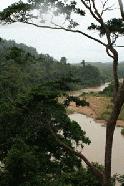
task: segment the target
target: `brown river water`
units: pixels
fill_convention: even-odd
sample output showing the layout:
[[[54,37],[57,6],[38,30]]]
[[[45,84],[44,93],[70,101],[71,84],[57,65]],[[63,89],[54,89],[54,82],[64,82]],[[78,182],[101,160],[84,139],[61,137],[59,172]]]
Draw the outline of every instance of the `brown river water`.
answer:
[[[72,119],[70,120],[74,120],[78,122],[82,129],[86,131],[86,135],[90,138],[91,142],[92,143],[88,146],[86,146],[83,148],[83,152],[86,156],[91,162],[98,162],[102,164],[104,163],[105,144],[105,130],[107,129],[100,124],[99,124],[94,121],[93,118],[87,117],[87,116],[75,113],[75,114],[70,115],[68,116]],[[114,137],[113,147],[112,160],[112,174],[124,174],[124,137],[120,134],[121,129],[120,127],[116,127]],[[119,185],[118,183],[115,185]]]
[[[97,92],[102,91],[111,83],[108,82],[106,83],[96,87],[91,87],[79,90],[75,91],[68,92],[69,95],[78,96],[80,96],[83,92],[87,93],[92,92]]]
[[[105,138],[106,128],[101,124],[96,123],[94,119],[78,113],[73,113],[75,114],[69,115],[69,116],[71,120],[74,120],[78,122],[82,129],[86,131],[87,136],[90,138],[91,142],[92,143],[88,146],[86,146],[83,148],[83,152],[86,156],[91,162],[98,162],[104,164],[105,143]],[[124,174],[124,136],[121,135],[121,127],[116,127],[114,135],[113,147],[112,158],[112,174]],[[70,95],[78,96],[81,95],[82,92],[96,92],[103,91],[105,87],[106,87],[110,84],[108,83],[106,83],[98,87],[96,87],[84,89],[77,91],[73,91]],[[116,186],[118,186],[121,184],[117,183],[116,182]]]
[[[78,114],[77,113],[70,115],[70,117],[73,120],[77,121],[83,130],[85,130],[87,135],[91,140],[91,144],[83,149],[83,153],[87,155],[91,161],[97,161],[101,163],[104,163],[104,158],[105,140],[105,132],[106,128],[102,126],[103,125],[97,123],[91,118],[84,115]],[[120,130],[121,132],[121,127],[116,127],[114,137],[113,149],[112,164],[112,172],[115,173],[124,174],[124,137],[121,135]]]

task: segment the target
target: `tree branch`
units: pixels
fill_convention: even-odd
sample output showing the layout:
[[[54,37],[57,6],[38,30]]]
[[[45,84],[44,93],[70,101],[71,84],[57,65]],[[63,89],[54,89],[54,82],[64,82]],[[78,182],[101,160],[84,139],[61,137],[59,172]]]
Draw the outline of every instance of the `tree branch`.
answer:
[[[91,4],[89,7],[87,4],[84,0],[81,0],[82,4],[87,8],[85,9],[88,9],[93,17],[93,18],[99,22],[99,17],[95,16],[97,15],[92,11]]]
[[[114,58],[110,53],[108,47],[106,47],[106,53],[107,53],[109,57]]]
[[[81,152],[76,151],[71,147],[66,144],[60,139],[59,139],[52,128],[50,122],[49,125],[49,129],[51,133],[57,142],[63,147],[64,147],[65,150],[70,152],[77,156],[78,157],[85,162],[86,166],[87,165],[94,175],[96,175],[96,176],[100,181],[102,184],[103,178],[103,172],[100,171],[91,163],[89,161]]]
[[[115,96],[118,90],[119,85],[118,78],[118,54],[116,50],[114,49],[113,44],[114,44],[111,38],[111,33],[109,29],[106,24],[105,24],[103,19],[101,15],[96,7],[95,0],[91,0],[93,7],[88,7],[88,9],[93,17],[96,19],[101,26],[102,27],[105,29],[105,33],[107,40],[108,43],[106,47],[106,51],[109,57],[111,57],[113,60],[113,74],[115,85],[115,92],[114,90],[115,94],[114,92]],[[85,5],[86,9],[88,5],[86,4],[84,0],[82,0],[82,3]],[[110,53],[110,52],[113,54],[112,56]]]
[[[104,27],[106,36],[107,37],[108,45],[108,46],[112,46],[111,37],[110,32],[103,20],[102,16],[101,15],[98,11],[96,7],[95,2],[94,0],[91,0],[93,7],[93,8],[90,6],[88,6],[84,0],[80,1],[82,2],[84,6],[88,9],[93,17],[94,19],[95,17],[95,20],[102,26],[100,27]],[[92,8],[93,9],[95,10],[93,12]]]
[[[29,22],[21,22],[29,25],[35,26],[39,28],[46,28],[54,30],[63,30],[68,32],[77,33],[81,34],[88,38],[93,40],[101,44],[105,47],[107,46],[106,43],[105,43],[100,40],[85,33],[79,30],[74,30],[62,27],[54,27],[46,25],[39,25],[35,23]]]

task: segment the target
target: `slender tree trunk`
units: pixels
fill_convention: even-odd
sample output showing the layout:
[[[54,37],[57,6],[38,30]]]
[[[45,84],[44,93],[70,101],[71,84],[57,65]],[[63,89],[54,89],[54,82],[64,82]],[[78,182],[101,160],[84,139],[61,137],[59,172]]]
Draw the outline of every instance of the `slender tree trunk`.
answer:
[[[113,50],[113,46],[112,48],[112,52],[114,55],[113,67],[114,85],[114,92],[113,96],[115,96],[114,102],[114,106],[113,111],[111,115],[111,117],[107,124],[106,131],[106,139],[105,156],[105,165],[104,182],[103,186],[110,186],[111,182],[111,165],[112,153],[113,137],[116,124],[118,118],[121,111],[121,109],[124,103],[124,81],[123,79],[123,84],[121,86],[119,90],[118,91],[119,86],[118,75],[117,71],[118,63],[118,54],[116,50]],[[122,19],[124,22],[124,9],[123,5],[122,0],[118,0],[119,5]]]
[[[118,65],[117,61],[119,60],[114,60],[113,65],[113,75],[114,83],[113,96],[113,100],[117,99],[116,98],[119,86],[118,71],[117,73],[118,70],[117,65]]]
[[[124,10],[122,0],[118,0],[119,5],[120,9],[121,16],[124,22]]]
[[[110,186],[111,184],[111,165],[112,153],[113,137],[114,132],[117,120],[121,111],[121,109],[124,103],[124,81],[123,83],[119,89],[115,100],[112,113],[110,118],[108,122],[107,121],[106,130],[106,138],[105,155],[105,168],[104,177],[104,181],[103,185],[106,186]]]
[[[104,180],[104,184],[102,185],[106,186],[110,186],[111,180],[111,164],[112,152],[113,136],[115,127],[115,123],[113,121],[113,124],[110,120],[107,124],[106,129],[106,140],[105,155],[105,167]]]

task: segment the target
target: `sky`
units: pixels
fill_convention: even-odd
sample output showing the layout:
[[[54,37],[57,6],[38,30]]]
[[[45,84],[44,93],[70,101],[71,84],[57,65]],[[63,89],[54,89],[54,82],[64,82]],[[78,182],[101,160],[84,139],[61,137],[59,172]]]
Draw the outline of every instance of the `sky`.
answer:
[[[25,25],[27,24],[13,23],[15,24],[3,25],[5,26],[0,25],[0,37],[1,37],[8,40],[14,40],[18,43],[24,43],[29,46],[35,47],[39,53],[49,54],[50,55],[59,60],[62,56],[65,56],[68,60],[69,63],[80,63],[83,59],[87,62],[109,62],[112,60],[107,55],[104,47],[94,41],[91,40],[79,34],[62,31],[46,29],[37,28],[33,26]],[[5,8],[12,3],[17,2],[16,0],[0,0],[0,10],[4,9]],[[84,18],[80,20],[82,32],[83,31],[87,29],[83,27],[83,25],[87,26],[89,22],[89,20],[92,20],[90,16],[87,16],[89,17],[84,19]],[[124,56],[123,52],[124,48],[118,48],[119,56],[119,61],[124,61]],[[105,14],[105,19],[112,17],[114,13],[119,16],[119,14],[117,10],[114,11],[116,12],[109,12],[106,16]],[[124,45],[124,37],[121,37],[118,41],[117,45]],[[88,33],[94,36],[97,37],[96,33],[94,32],[93,32]],[[116,1],[114,0],[109,0],[111,1],[111,3]],[[95,0],[98,1],[100,0]],[[104,37],[103,40],[104,42]]]

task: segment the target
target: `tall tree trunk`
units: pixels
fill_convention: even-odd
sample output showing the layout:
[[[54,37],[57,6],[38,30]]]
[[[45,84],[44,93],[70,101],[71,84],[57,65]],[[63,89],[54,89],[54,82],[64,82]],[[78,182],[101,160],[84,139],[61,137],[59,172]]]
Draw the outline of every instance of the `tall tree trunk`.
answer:
[[[109,121],[107,124],[106,129],[106,140],[105,155],[105,167],[104,180],[104,184],[102,185],[106,186],[110,186],[111,180],[111,163],[112,153],[113,137],[115,126],[116,123],[113,121],[114,122]]]
[[[113,100],[116,100],[117,92],[118,94],[119,84],[118,71],[118,56],[114,59],[113,64],[113,76],[114,82],[113,95]]]
[[[123,83],[119,89],[115,100],[114,102],[113,111],[112,110],[111,116],[108,122],[107,121],[106,130],[106,138],[105,155],[105,168],[104,177],[104,181],[103,185],[106,186],[110,186],[111,184],[111,165],[112,153],[113,137],[114,132],[117,120],[121,111],[121,109],[124,103],[124,81]]]
[[[122,0],[118,0],[119,5],[120,9],[121,16],[124,22],[124,10]]]

